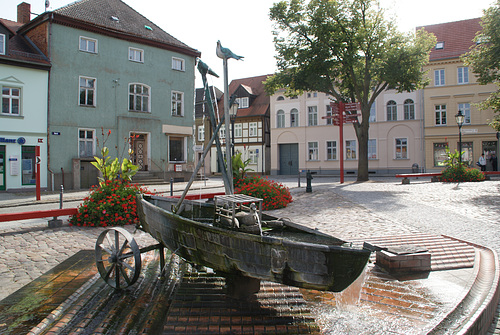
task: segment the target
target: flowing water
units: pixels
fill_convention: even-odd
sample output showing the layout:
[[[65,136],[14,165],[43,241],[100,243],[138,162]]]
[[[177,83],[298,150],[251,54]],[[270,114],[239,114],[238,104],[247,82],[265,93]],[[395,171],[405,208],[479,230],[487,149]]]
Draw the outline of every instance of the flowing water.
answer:
[[[373,270],[373,266],[369,265],[358,279],[343,292],[337,293],[302,290],[304,297],[312,306],[312,311],[321,329],[323,334],[399,334],[403,335],[420,334],[425,334],[429,329],[437,317],[438,304],[434,303],[435,299],[429,297],[418,282],[408,281],[402,282],[385,278],[380,278],[380,274]]]

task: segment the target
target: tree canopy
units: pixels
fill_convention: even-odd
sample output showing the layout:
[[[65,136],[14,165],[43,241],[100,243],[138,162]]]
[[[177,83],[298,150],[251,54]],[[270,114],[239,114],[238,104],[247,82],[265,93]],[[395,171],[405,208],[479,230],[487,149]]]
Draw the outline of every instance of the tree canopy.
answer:
[[[270,17],[275,27],[274,36],[278,72],[266,81],[266,90],[270,95],[282,88],[287,89],[287,95],[294,95],[298,91],[317,91],[329,94],[337,101],[360,102],[362,118],[354,125],[359,146],[358,181],[368,180],[368,136],[370,107],[378,95],[387,89],[394,89],[400,92],[408,92],[424,87],[428,82],[422,67],[428,62],[430,49],[435,45],[435,37],[422,30],[414,34],[404,34],[397,31],[394,23],[384,19],[384,12],[375,0],[284,0],[277,3],[271,8]]]
[[[485,10],[481,23],[483,29],[476,35],[475,40],[476,44],[469,53],[463,57],[465,64],[471,66],[472,70],[477,76],[477,82],[483,85],[495,83],[499,89],[491,94],[487,100],[480,104],[480,109],[493,109],[496,113],[500,112],[500,0],[497,0],[496,4]],[[497,115],[491,125],[498,131],[500,131],[500,116]]]

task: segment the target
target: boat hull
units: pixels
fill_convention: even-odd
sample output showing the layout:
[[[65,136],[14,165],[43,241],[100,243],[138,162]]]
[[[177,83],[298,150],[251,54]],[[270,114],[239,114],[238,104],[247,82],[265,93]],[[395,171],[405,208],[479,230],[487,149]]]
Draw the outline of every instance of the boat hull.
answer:
[[[239,231],[215,227],[213,225],[184,217],[165,209],[168,205],[159,206],[151,203],[147,198],[139,196],[138,201],[138,211],[142,228],[166,247],[189,262],[209,267],[217,271],[271,281],[303,288],[338,292],[344,290],[363,272],[370,255],[370,250],[342,246],[343,241],[297,224],[285,221],[285,227],[265,232],[263,236],[244,233]],[[210,206],[203,205],[205,211],[210,212]]]

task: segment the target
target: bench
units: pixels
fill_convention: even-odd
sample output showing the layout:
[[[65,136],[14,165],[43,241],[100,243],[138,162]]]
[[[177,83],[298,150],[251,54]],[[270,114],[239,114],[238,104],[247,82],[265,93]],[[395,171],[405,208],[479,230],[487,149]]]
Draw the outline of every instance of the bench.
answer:
[[[422,177],[432,177],[430,181],[434,182],[438,181],[437,177],[441,176],[443,174],[440,172],[436,172],[434,173],[418,173],[400,174],[396,174],[397,179],[398,178],[403,178],[402,183],[403,184],[409,184],[410,182],[408,178],[411,177],[417,177],[415,178]],[[500,171],[482,171],[482,172],[488,180],[488,175],[500,175]]]
[[[400,174],[396,174],[396,177],[399,178],[403,178],[402,183],[403,184],[409,184],[410,182],[408,178],[411,177],[417,177],[415,178],[422,177],[432,177],[431,180],[433,182],[439,181],[437,177],[441,176],[442,174],[441,172],[437,172],[435,173],[418,173]]]
[[[36,211],[0,214],[0,222],[4,222],[21,220],[30,219],[40,218],[53,217],[53,219],[48,222],[50,228],[53,228],[61,226],[62,222],[56,218],[59,216],[74,215],[78,212],[78,208],[66,208],[64,209],[57,209]]]

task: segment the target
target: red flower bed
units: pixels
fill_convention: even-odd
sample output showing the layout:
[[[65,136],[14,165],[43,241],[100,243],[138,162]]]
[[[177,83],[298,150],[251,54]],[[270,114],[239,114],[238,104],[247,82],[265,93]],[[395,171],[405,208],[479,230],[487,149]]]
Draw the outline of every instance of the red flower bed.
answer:
[[[286,207],[292,201],[292,197],[289,191],[289,189],[280,183],[258,176],[245,177],[247,178],[234,179],[235,193],[239,193],[263,199],[263,209],[268,210],[282,208]]]
[[[138,223],[137,209],[135,197],[137,193],[148,193],[147,190],[135,184],[131,184],[127,181],[115,179],[116,180],[108,180],[102,183],[102,185],[92,188],[89,196],[83,199],[83,203],[78,207],[78,213],[72,216],[70,220],[70,225],[81,226],[119,226]]]

